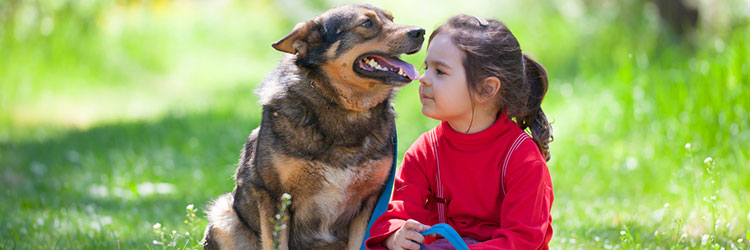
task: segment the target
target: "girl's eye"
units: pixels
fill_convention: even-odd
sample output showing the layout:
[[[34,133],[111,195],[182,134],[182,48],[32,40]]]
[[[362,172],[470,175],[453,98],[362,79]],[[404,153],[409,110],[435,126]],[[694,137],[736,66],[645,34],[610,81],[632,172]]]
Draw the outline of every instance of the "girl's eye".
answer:
[[[360,25],[363,27],[368,28],[372,27],[373,24],[371,20],[369,19],[368,19]]]
[[[436,69],[436,73],[439,75],[444,75],[445,73],[439,69]]]

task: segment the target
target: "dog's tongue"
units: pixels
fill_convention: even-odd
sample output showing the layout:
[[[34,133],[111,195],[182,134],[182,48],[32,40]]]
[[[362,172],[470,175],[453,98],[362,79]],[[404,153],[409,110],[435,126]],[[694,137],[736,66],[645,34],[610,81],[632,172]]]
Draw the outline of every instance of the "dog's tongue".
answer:
[[[415,80],[419,78],[419,74],[416,69],[415,66],[404,61],[397,59],[388,59],[388,63],[392,64],[394,66],[401,68],[404,72],[409,78],[411,80]]]

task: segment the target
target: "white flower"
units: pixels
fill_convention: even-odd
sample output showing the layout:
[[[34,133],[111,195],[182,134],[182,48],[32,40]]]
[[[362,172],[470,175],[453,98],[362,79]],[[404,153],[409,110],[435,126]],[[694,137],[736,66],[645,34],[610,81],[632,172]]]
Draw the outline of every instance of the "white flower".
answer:
[[[153,225],[153,229],[156,230],[160,229],[162,226],[160,223],[157,223]]]
[[[686,143],[684,147],[686,148],[684,149],[688,149],[688,151],[691,147],[691,143],[687,143],[687,145]]]
[[[194,204],[189,204],[186,208],[186,210],[193,210],[194,206]]]
[[[710,236],[708,234],[704,234],[701,238],[701,245],[704,246],[706,245]]]
[[[625,235],[626,233],[624,230],[622,231],[620,231],[620,235]]]
[[[705,157],[704,164],[711,164],[713,161],[712,157],[707,157],[706,159]]]
[[[626,159],[626,163],[625,163],[627,171],[628,170],[633,170],[637,168],[638,166],[638,160],[634,157],[629,157]]]
[[[159,243],[159,242],[155,240],[154,239],[152,243],[155,245],[158,245]]]
[[[282,196],[282,199],[291,200],[291,198],[292,198],[290,194],[286,193],[285,192]]]
[[[670,204],[669,203],[665,203],[664,206],[664,208],[666,208],[670,207]]]

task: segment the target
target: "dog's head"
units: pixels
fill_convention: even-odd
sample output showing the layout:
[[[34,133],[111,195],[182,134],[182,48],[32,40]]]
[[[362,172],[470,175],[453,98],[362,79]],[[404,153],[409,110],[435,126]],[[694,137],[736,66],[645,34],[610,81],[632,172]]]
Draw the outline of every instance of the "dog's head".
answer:
[[[272,45],[276,50],[296,55],[296,64],[314,71],[327,77],[330,81],[363,90],[372,89],[378,85],[392,87],[404,86],[420,76],[414,66],[399,59],[400,54],[411,54],[419,51],[424,40],[424,29],[412,26],[397,24],[393,23],[393,17],[389,12],[370,5],[344,5],[330,10],[310,21],[297,24],[288,35]]]

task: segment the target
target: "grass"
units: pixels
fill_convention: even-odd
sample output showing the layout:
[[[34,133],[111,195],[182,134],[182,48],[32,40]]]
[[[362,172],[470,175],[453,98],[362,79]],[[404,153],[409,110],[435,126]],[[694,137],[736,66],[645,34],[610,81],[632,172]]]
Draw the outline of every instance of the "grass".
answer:
[[[246,135],[259,124],[260,112],[253,89],[281,56],[268,45],[286,34],[296,22],[306,20],[330,6],[328,2],[303,3],[301,8],[286,8],[284,2],[172,3],[165,1],[0,1],[0,193],[0,249],[82,248],[87,249],[196,248],[206,222],[203,210],[210,200],[232,189],[238,153]],[[519,3],[469,1],[459,6],[449,2],[436,4],[380,2],[372,3],[392,11],[397,22],[419,25],[430,31],[453,14],[466,13],[499,18],[509,26],[525,49],[550,71],[551,85],[543,106],[555,129],[550,167],[556,195],[552,213],[555,235],[549,247],[556,249],[750,249],[750,174],[750,61],[750,24],[740,1],[726,1],[715,8],[741,12],[723,25],[707,22],[685,41],[662,29],[655,11],[647,5],[644,11],[608,6],[588,6],[572,1],[539,1],[531,8]],[[437,123],[421,115],[415,83],[402,88],[395,101],[401,155],[416,137]],[[424,51],[403,58],[419,66],[424,58]]]

